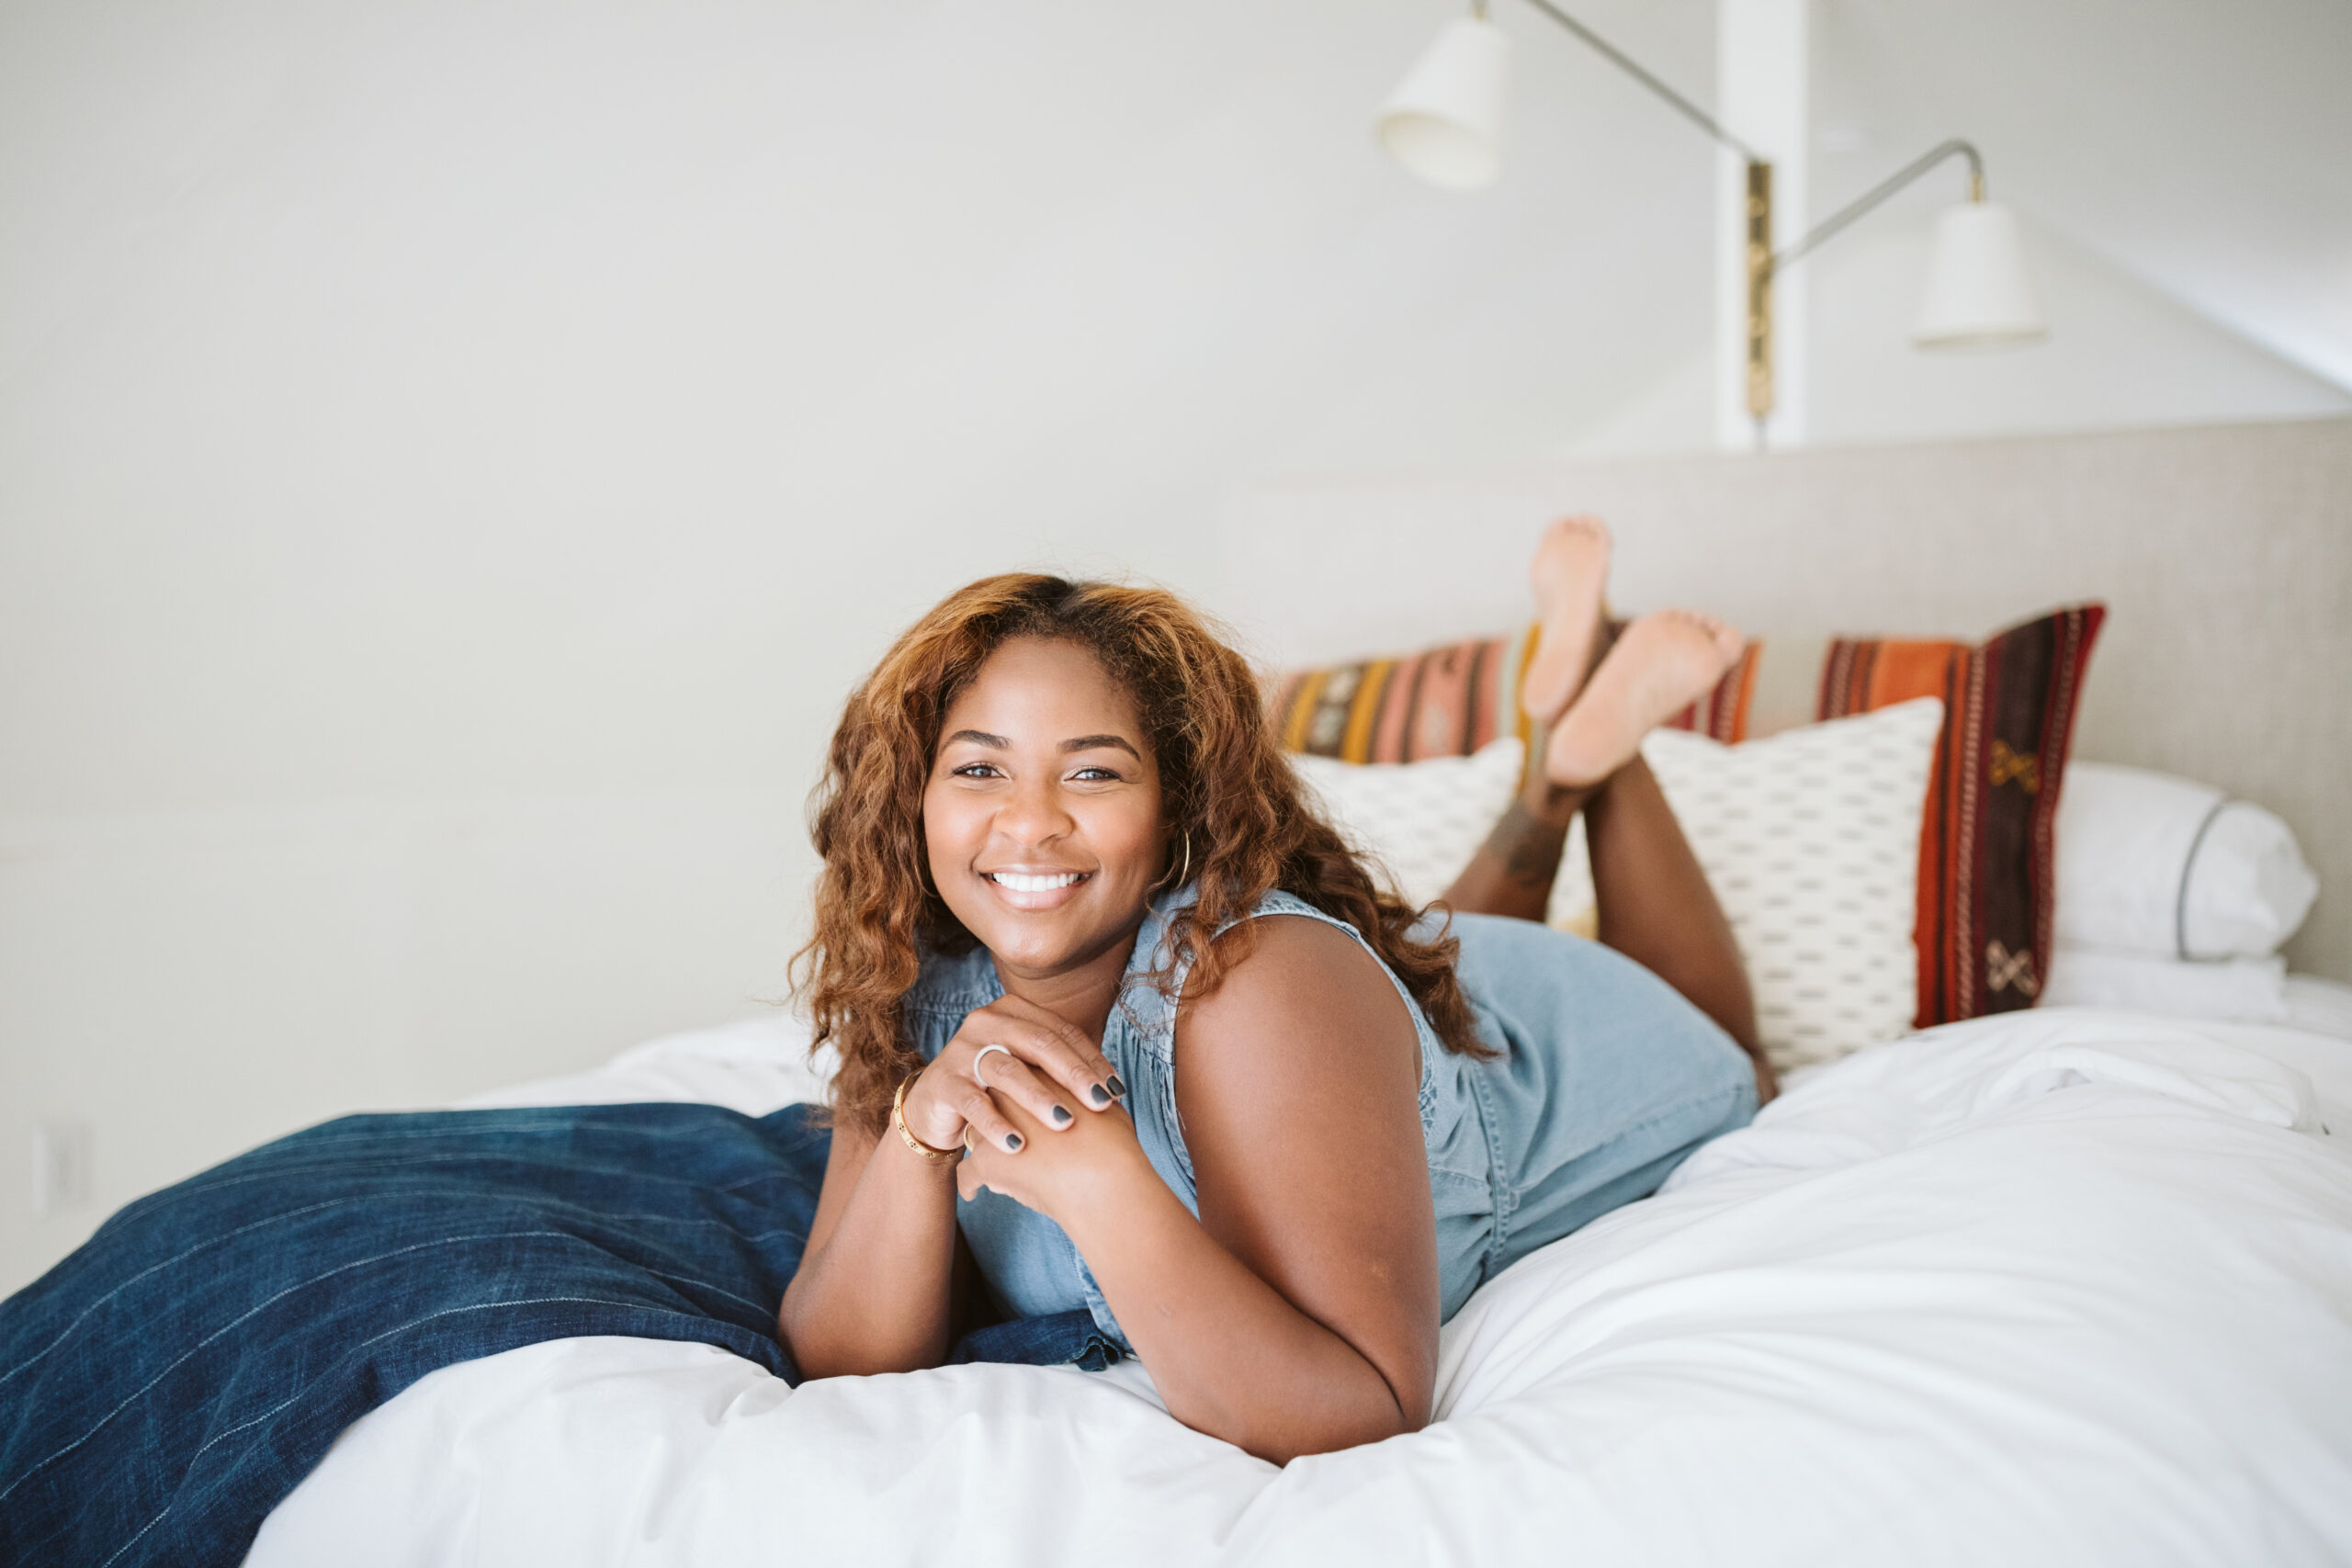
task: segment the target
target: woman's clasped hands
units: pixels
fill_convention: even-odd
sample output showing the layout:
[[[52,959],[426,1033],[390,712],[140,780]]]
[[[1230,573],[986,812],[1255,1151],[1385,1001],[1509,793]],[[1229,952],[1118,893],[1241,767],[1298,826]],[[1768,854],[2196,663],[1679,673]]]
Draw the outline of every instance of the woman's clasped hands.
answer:
[[[968,1014],[956,1033],[909,1087],[902,1104],[906,1125],[917,1139],[936,1149],[962,1145],[967,1152],[956,1169],[959,1194],[967,1201],[985,1187],[1053,1217],[1081,1193],[1099,1193],[1104,1177],[1119,1170],[1151,1173],[1121,1100],[1126,1088],[1094,1043],[1054,1012],[1008,995]]]

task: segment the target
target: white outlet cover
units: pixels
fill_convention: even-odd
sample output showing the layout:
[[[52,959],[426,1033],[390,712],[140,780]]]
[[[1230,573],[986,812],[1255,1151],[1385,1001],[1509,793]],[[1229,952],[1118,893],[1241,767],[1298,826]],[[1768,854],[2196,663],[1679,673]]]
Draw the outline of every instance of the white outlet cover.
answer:
[[[92,1134],[87,1122],[51,1120],[35,1125],[33,1144],[34,1177],[33,1189],[36,1215],[47,1217],[82,1207],[89,1201],[92,1189]]]

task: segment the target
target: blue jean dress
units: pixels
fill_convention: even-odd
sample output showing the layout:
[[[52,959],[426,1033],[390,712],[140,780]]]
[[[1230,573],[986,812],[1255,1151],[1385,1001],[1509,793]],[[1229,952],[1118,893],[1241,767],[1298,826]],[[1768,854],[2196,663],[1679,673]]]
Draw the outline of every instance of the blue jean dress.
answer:
[[[1757,1108],[1750,1061],[1721,1029],[1651,972],[1607,947],[1525,920],[1455,914],[1452,927],[1461,944],[1457,973],[1492,1059],[1478,1060],[1445,1050],[1408,992],[1383,964],[1412,1016],[1422,1056],[1419,1104],[1436,1213],[1442,1316],[1450,1320],[1479,1285],[1521,1258],[1611,1210],[1653,1192],[1700,1143],[1747,1123]],[[984,1330],[958,1359],[1107,1361],[1132,1351],[1078,1247],[1050,1218],[987,1190],[958,1206],[958,1223],[1001,1314],[1014,1321],[1057,1325],[1050,1332]],[[1159,1175],[1197,1216],[1197,1186],[1178,1110],[1174,1065],[1176,1001],[1146,978],[1164,964],[1168,919],[1193,897],[1186,888],[1156,900],[1136,937],[1123,992],[1107,1022],[1101,1049],[1125,1081],[1140,1145]],[[944,1047],[969,1013],[1004,995],[989,953],[978,948],[960,957],[929,953],[904,1007],[911,1040],[927,1062]],[[1260,901],[1249,918],[1285,916],[1317,919],[1363,942],[1354,928],[1279,890]]]

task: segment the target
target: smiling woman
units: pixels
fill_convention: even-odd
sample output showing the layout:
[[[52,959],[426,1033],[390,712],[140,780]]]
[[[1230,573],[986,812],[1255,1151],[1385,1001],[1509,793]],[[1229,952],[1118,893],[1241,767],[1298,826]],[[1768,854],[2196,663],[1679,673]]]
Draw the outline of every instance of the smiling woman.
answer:
[[[1278,1461],[1418,1428],[1429,1416],[1439,1326],[1486,1277],[1600,1213],[1651,1190],[1699,1140],[1746,1120],[1770,1080],[1741,1054],[1754,1032],[1726,928],[1635,749],[1643,732],[1720,674],[1724,628],[1690,616],[1641,622],[1611,648],[1598,617],[1607,536],[1588,525],[1549,536],[1537,576],[1555,633],[1542,675],[1558,723],[1543,768],[1442,910],[1424,916],[1387,893],[1310,807],[1268,730],[1247,664],[1168,593],[1031,575],[985,579],[951,596],[901,638],[846,707],[820,792],[814,835],[825,863],[805,980],[819,1039],[840,1047],[832,1148],[806,1255],[778,1314],[784,1340],[809,1375],[903,1371],[989,1353],[1016,1323],[1024,1360],[1141,1358],[1177,1417]],[[1558,856],[1567,820],[1590,812],[1598,886],[1620,948],[1672,976],[1699,1007],[1628,957],[1504,915],[1526,915],[1528,867]]]

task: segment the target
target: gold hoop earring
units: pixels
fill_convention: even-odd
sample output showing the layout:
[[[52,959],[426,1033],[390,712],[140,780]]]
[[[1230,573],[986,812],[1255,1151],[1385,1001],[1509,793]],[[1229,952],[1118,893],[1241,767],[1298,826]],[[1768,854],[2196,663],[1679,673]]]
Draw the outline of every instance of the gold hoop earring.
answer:
[[[1187,885],[1189,878],[1191,850],[1189,829],[1183,834],[1183,852],[1182,868],[1170,886],[1175,888],[1181,888]]]

